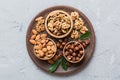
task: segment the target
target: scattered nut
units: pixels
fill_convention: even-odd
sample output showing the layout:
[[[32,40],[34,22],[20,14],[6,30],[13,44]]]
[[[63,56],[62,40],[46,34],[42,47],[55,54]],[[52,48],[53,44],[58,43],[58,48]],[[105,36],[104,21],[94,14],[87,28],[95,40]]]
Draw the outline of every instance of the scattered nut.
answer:
[[[54,64],[54,62],[51,58],[50,60],[49,58],[48,63],[53,64]]]
[[[31,38],[31,40],[34,40],[36,37],[36,35],[32,35]]]
[[[30,40],[28,41],[32,44],[36,44],[36,41],[34,40]]]
[[[34,29],[33,28],[32,32],[35,36],[37,33],[38,32]]]
[[[79,34],[77,30],[73,30],[71,34],[71,38],[76,39],[79,37]]]
[[[44,31],[45,29],[44,18],[42,17],[38,17],[37,19],[36,17],[36,22],[37,22],[35,27],[38,32]]]

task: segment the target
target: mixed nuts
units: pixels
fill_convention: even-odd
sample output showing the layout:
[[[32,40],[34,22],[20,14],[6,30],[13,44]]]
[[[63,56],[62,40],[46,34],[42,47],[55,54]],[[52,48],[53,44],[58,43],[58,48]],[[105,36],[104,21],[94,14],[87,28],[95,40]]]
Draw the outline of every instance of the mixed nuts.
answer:
[[[84,21],[78,12],[72,12],[69,14],[61,10],[58,10],[56,11],[51,12],[47,18],[47,23],[46,25],[44,17],[41,16],[35,19],[36,23],[35,27],[31,30],[31,36],[29,42],[33,45],[33,49],[35,56],[41,60],[46,60],[52,66],[49,69],[50,72],[54,72],[61,63],[63,69],[66,70],[71,66],[75,64],[75,63],[79,63],[84,57],[85,55],[85,51],[87,47],[90,43],[90,37],[91,33],[89,32],[87,27],[86,26]],[[70,31],[69,35],[63,37],[58,39],[57,37],[53,38],[53,35],[51,38],[51,35],[47,32],[46,27],[47,25],[47,29],[54,35],[59,36],[66,34]],[[73,27],[71,31],[70,30],[72,25],[70,24],[73,24]],[[72,23],[71,21],[72,19]]]

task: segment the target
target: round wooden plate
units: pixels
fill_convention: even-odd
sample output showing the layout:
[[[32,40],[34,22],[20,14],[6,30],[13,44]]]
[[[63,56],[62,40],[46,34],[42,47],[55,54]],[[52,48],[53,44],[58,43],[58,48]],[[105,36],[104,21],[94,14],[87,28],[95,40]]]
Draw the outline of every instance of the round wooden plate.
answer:
[[[37,17],[42,16],[43,16],[45,19],[49,12],[50,13],[51,11],[58,10],[63,10],[69,13],[70,15],[70,12],[76,11],[79,12],[80,16],[81,16],[85,23],[85,24],[91,33],[92,35],[90,38],[90,45],[87,47],[86,52],[86,53],[83,60],[79,63],[78,63],[73,66],[69,67],[67,71],[63,70],[61,66],[61,64],[56,71],[53,73],[58,74],[68,74],[78,71],[82,70],[90,60],[93,54],[95,46],[95,35],[92,24],[90,22],[86,16],[80,11],[72,7],[66,6],[54,6],[56,7],[51,7],[44,10],[37,15],[31,22],[28,28],[26,36],[26,44],[29,55],[36,65],[42,69],[48,72],[49,70],[50,64],[49,64],[45,61],[43,61],[37,58],[34,54],[33,49],[33,44],[32,46],[29,42],[29,40],[31,36],[31,31],[35,26],[35,22],[36,24],[35,20]]]

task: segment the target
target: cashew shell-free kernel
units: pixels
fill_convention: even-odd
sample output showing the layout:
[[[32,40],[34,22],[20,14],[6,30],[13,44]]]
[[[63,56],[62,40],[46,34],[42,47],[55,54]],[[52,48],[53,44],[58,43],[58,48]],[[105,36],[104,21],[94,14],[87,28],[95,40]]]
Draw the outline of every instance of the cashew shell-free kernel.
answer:
[[[41,50],[37,51],[39,52],[41,58],[42,57],[44,56],[44,52]]]
[[[47,46],[47,50],[51,50],[51,46]]]
[[[56,48],[53,44],[53,46],[51,46],[51,50],[54,52],[56,52]]]
[[[44,53],[47,52],[47,48],[43,48],[42,50]]]

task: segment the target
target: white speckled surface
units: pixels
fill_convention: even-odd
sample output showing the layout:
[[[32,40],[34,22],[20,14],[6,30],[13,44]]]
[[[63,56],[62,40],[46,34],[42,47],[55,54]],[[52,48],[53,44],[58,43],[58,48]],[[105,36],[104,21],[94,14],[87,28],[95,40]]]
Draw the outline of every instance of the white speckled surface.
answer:
[[[119,38],[120,32],[120,1],[118,0],[0,0],[0,80],[79,80],[120,80],[120,36]],[[79,9],[80,10],[89,18],[92,23],[93,24],[96,36],[96,48],[92,59],[88,66],[85,69],[78,73],[74,75],[68,76],[60,76],[50,75],[42,71],[38,68],[36,66],[31,60],[27,52],[26,47],[25,38],[26,40],[26,31],[31,20],[37,13],[46,8],[55,5],[67,5],[72,6]]]

